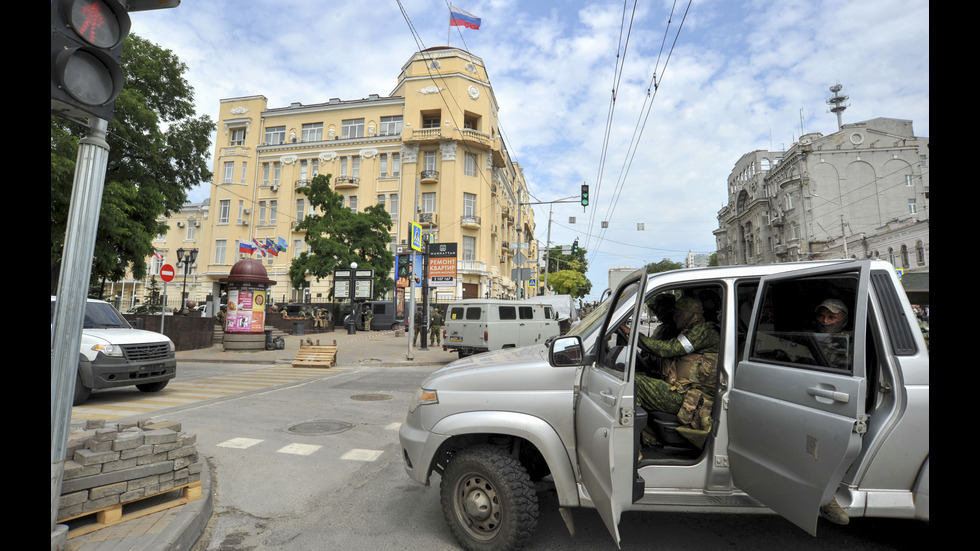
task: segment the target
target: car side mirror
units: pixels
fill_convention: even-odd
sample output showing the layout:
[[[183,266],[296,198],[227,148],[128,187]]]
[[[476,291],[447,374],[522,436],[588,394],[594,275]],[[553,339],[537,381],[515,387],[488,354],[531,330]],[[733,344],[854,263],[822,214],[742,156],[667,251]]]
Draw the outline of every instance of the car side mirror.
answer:
[[[552,367],[563,367],[583,365],[585,355],[581,338],[578,334],[556,338],[549,344],[549,362]]]

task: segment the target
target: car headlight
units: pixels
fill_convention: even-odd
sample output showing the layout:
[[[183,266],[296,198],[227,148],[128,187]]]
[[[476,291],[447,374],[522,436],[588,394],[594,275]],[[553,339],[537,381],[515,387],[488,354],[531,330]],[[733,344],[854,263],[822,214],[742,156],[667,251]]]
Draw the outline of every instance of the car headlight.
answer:
[[[414,412],[420,405],[437,404],[438,400],[437,392],[434,390],[427,390],[420,387],[413,396],[409,406],[409,413]]]
[[[97,344],[92,346],[92,350],[99,352],[107,356],[120,357],[123,355],[122,349],[120,346],[112,344]]]

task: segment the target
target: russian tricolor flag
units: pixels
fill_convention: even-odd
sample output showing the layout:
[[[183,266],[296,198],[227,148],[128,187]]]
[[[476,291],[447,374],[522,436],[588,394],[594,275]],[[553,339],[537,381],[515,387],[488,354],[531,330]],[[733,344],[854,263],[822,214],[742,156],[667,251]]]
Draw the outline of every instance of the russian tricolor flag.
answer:
[[[450,26],[463,26],[472,29],[479,29],[481,22],[481,18],[475,16],[465,11],[450,6],[451,10]]]

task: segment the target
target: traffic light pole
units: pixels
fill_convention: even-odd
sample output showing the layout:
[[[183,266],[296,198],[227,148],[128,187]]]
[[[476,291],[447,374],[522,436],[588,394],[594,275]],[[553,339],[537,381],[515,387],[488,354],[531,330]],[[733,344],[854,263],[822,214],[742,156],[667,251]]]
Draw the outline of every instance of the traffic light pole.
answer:
[[[57,291],[57,299],[53,316],[51,343],[51,513],[52,547],[63,538],[67,540],[67,527],[57,523],[64,468],[84,314],[105,179],[109,150],[106,140],[107,120],[94,118],[89,119],[88,130],[85,136],[80,138]]]

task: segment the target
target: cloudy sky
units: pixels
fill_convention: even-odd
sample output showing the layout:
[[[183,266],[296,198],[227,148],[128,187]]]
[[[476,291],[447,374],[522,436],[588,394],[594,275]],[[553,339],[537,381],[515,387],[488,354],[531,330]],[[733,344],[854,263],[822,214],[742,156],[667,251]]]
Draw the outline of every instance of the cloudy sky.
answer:
[[[837,131],[836,116],[828,111],[829,88],[839,82],[849,99],[844,123],[883,117],[912,120],[915,135],[929,137],[929,5],[925,0],[742,0],[454,0],[453,5],[483,19],[479,30],[450,27],[448,0],[183,0],[178,8],[132,13],[132,32],[173,51],[189,67],[186,76],[195,90],[197,110],[217,120],[219,99],[264,94],[271,107],[391,94],[402,65],[419,49],[448,45],[465,49],[484,60],[498,104],[501,131],[513,158],[522,166],[535,201],[548,202],[579,195],[581,184],[590,184],[592,203],[585,211],[576,203],[535,206],[538,242],[544,243],[551,208],[551,244],[567,244],[577,238],[588,254],[594,299],[606,288],[608,267],[637,267],[666,258],[682,262],[687,253],[714,253],[717,213],[727,201],[726,181],[735,163],[745,152],[786,149],[803,133]],[[198,202],[210,194],[205,182],[189,198]]]

